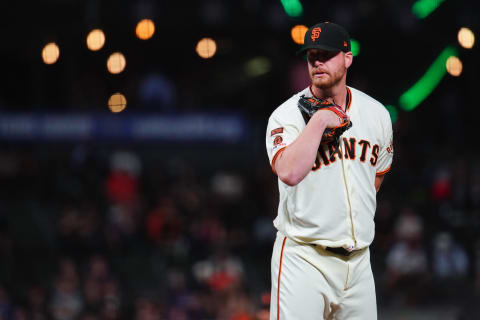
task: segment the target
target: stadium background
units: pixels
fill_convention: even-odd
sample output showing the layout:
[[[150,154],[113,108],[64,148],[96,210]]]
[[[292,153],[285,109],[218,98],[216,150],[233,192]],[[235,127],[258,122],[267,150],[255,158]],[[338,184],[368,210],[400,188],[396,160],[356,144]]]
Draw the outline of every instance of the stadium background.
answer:
[[[278,193],[276,179],[269,166],[264,144],[267,119],[273,109],[307,83],[304,60],[294,55],[299,46],[292,40],[291,29],[296,25],[311,25],[324,19],[344,25],[360,47],[346,81],[390,107],[395,135],[395,160],[379,193],[376,220],[376,238],[371,248],[380,319],[477,319],[480,296],[480,169],[476,113],[479,64],[477,42],[469,50],[458,44],[457,33],[465,26],[478,36],[480,7],[476,1],[285,1],[147,1],[52,0],[1,2],[0,90],[0,319],[139,319],[268,319],[270,278],[269,271]],[[409,112],[400,97],[426,73],[444,49],[449,47],[462,62],[461,75],[444,74],[445,64],[435,67],[441,77],[431,93]],[[106,40],[100,51],[88,50],[85,38],[95,27],[103,30]],[[215,40],[217,48],[212,58],[200,58],[195,49],[198,42],[205,37]],[[146,18],[153,20],[156,30],[148,40],[140,40],[134,32],[138,22]],[[127,66],[117,75],[106,70],[108,56],[121,51]],[[54,41],[61,52],[53,64],[45,64],[41,57],[44,46]],[[113,114],[107,102],[114,93],[123,93],[127,102],[125,110]],[[419,17],[419,4],[436,10]],[[286,8],[299,3],[302,9],[290,16]]]

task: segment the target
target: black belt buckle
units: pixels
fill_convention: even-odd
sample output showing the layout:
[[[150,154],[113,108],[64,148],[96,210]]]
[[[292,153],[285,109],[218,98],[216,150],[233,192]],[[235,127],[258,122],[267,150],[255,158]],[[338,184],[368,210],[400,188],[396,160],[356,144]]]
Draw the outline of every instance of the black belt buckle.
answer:
[[[342,247],[326,247],[325,250],[329,251],[336,254],[348,257],[354,253],[354,251],[349,251]]]

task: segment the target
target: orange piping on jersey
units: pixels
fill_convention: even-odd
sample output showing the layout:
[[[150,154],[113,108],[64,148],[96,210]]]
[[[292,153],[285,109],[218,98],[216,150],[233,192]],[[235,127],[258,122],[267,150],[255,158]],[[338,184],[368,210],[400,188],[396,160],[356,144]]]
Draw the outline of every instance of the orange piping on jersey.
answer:
[[[271,166],[272,168],[273,173],[277,175],[275,168],[275,162],[278,156],[283,152],[286,147],[286,146],[278,150],[274,157],[273,157]]]
[[[280,318],[280,283],[282,267],[283,255],[285,245],[286,241],[287,238],[285,236],[284,238],[281,251],[279,269],[278,279],[277,292],[277,320],[281,319]]]
[[[346,110],[349,110],[352,102],[352,95],[351,91],[347,86],[347,101]]]
[[[382,171],[377,172],[376,175],[376,176],[380,176],[384,175],[388,172],[390,171],[391,167],[388,167],[388,168]]]

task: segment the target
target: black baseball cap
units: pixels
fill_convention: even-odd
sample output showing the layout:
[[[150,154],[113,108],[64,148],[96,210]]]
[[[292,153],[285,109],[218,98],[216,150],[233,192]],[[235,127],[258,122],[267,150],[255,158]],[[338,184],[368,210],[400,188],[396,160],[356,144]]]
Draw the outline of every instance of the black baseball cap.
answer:
[[[330,51],[340,51],[347,52],[351,51],[350,37],[347,31],[340,25],[330,22],[322,22],[310,27],[305,34],[304,39],[304,43],[300,50],[296,54],[300,54],[306,51],[306,50],[315,48]]]

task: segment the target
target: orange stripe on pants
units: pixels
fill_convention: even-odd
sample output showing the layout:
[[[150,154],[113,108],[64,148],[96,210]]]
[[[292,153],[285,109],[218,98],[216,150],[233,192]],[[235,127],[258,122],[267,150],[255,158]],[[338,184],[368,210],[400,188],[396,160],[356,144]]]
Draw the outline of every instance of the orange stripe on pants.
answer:
[[[280,318],[280,283],[282,266],[283,254],[285,243],[287,238],[285,236],[284,238],[281,251],[279,269],[278,279],[277,294],[277,320],[281,319]]]

